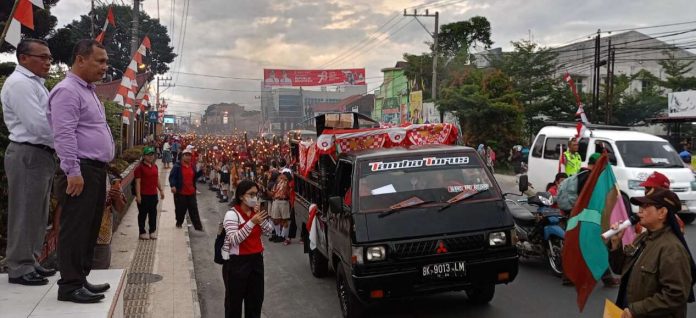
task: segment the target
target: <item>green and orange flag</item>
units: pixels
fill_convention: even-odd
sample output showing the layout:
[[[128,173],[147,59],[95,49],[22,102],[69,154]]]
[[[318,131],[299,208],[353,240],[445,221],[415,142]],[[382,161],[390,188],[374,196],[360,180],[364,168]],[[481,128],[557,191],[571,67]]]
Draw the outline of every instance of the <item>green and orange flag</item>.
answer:
[[[579,195],[567,225],[563,253],[563,266],[565,275],[574,283],[577,293],[577,300],[578,308],[582,311],[590,294],[598,281],[609,268],[608,250],[601,236],[604,231],[608,229],[611,215],[615,205],[620,197],[616,185],[616,179],[605,153],[597,161]]]

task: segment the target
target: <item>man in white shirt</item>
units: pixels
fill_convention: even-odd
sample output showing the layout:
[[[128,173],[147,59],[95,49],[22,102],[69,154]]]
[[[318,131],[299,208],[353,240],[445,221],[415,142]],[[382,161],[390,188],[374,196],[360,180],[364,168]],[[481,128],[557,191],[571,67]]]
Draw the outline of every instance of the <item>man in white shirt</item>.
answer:
[[[49,282],[45,277],[54,275],[57,271],[41,267],[36,258],[41,255],[48,220],[50,196],[56,165],[53,136],[46,115],[48,104],[48,91],[44,85],[45,79],[48,75],[53,58],[46,42],[33,39],[24,39],[18,46],[16,53],[19,64],[11,75],[5,81],[0,94],[3,110],[4,121],[10,133],[10,143],[5,154],[4,162],[8,183],[8,234],[7,255],[8,275],[10,283],[26,285],[44,285]]]

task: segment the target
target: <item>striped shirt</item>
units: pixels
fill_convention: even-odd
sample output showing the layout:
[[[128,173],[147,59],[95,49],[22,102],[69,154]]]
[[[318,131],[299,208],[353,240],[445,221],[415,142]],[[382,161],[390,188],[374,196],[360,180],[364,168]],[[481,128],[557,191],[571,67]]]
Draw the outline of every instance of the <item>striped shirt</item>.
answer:
[[[264,220],[260,227],[256,227],[254,223],[250,219],[254,214],[250,215],[248,222],[244,217],[242,213],[237,212],[239,205],[226,212],[223,222],[226,235],[221,252],[223,259],[228,260],[230,255],[244,255],[248,254],[259,253],[263,251],[263,246],[261,238],[261,230],[265,233],[271,233],[273,229],[273,225],[269,219]]]

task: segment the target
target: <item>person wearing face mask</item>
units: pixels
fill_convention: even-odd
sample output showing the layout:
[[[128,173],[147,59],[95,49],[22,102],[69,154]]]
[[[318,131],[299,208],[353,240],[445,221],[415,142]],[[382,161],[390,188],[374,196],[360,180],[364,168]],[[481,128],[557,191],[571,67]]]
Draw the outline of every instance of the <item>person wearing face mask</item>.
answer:
[[[250,180],[244,180],[239,183],[234,194],[233,208],[226,212],[223,222],[225,233],[225,238],[221,251],[222,257],[225,261],[222,268],[223,279],[225,287],[225,317],[242,317],[242,304],[244,304],[244,317],[260,317],[264,294],[264,282],[263,245],[261,239],[261,232],[268,234],[273,230],[273,226],[265,210],[260,210],[258,203],[258,186]]]

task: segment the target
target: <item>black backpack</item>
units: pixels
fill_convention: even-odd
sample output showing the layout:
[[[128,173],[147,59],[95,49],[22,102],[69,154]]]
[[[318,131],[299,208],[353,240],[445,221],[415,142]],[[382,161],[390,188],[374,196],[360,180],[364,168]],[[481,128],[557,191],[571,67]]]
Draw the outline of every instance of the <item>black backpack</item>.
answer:
[[[226,235],[226,231],[224,227],[223,221],[219,223],[218,233],[215,240],[214,245],[214,262],[222,265],[227,261],[223,259],[221,252],[224,242]],[[237,214],[238,221],[240,221],[238,212],[235,211]]]

